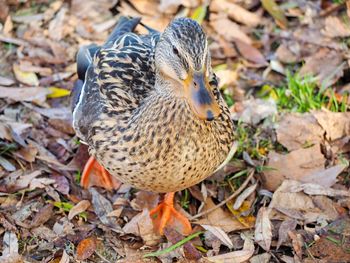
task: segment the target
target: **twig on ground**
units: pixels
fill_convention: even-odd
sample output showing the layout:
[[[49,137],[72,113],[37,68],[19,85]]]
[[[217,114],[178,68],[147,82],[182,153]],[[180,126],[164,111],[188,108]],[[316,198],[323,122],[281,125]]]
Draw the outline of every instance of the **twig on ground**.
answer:
[[[224,205],[229,201],[240,194],[246,187],[254,175],[254,171],[253,168],[249,174],[249,175],[240,187],[233,193],[227,198],[221,202],[217,205],[196,215],[190,218],[190,220],[193,220],[209,213]]]

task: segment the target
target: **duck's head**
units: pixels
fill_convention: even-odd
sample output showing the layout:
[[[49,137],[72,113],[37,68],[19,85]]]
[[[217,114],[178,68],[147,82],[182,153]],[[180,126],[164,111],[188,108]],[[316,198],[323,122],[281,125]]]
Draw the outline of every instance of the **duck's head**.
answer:
[[[180,97],[186,100],[189,105],[196,116],[203,120],[212,120],[220,114],[220,107],[213,93],[213,85],[211,63],[206,35],[200,25],[194,20],[187,18],[180,18],[172,21],[161,36],[156,48],[155,58],[155,62],[160,82],[169,83],[172,85],[166,85],[166,91],[171,92],[172,95]]]

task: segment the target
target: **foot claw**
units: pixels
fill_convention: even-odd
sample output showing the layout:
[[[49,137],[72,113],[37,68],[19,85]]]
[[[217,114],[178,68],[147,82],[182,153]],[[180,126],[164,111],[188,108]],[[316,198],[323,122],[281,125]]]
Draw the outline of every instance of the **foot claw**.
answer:
[[[98,163],[95,158],[91,157],[90,157],[84,168],[80,183],[83,188],[87,188],[91,186],[97,186],[102,187],[108,190],[117,189],[120,187],[121,183],[116,179],[112,176],[111,176],[109,172]]]
[[[182,234],[186,235],[190,234],[192,230],[191,225],[188,219],[183,215],[175,209],[173,205],[174,193],[166,194],[164,201],[161,203],[154,209],[150,211],[150,215],[155,229],[159,234],[163,235],[165,227],[171,226],[178,230]]]

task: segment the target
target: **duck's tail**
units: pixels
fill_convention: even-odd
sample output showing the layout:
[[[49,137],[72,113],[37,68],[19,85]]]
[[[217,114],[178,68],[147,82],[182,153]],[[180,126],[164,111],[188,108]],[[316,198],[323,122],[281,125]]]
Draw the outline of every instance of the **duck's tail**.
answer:
[[[115,42],[118,38],[124,34],[129,32],[133,32],[136,27],[140,22],[141,18],[137,17],[135,18],[131,18],[123,16],[121,16],[117,24],[109,36],[106,42],[106,44],[111,42]]]

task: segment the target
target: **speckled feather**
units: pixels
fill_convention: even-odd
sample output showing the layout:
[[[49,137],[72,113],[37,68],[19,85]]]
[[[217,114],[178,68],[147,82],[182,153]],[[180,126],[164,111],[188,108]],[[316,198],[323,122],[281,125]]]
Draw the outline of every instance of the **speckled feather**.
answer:
[[[89,145],[89,151],[112,175],[136,188],[158,192],[171,192],[180,190],[196,184],[211,175],[215,170],[227,157],[233,142],[233,127],[228,109],[217,88],[213,86],[213,92],[220,105],[221,113],[219,117],[212,121],[203,121],[196,117],[187,102],[170,94],[157,92],[154,87],[156,76],[154,57],[159,34],[153,32],[149,35],[140,36],[130,32],[126,32],[96,51],[85,76],[85,80],[79,100],[74,109],[74,120],[73,124],[79,137]],[[176,33],[181,34],[181,29],[186,24],[179,24]]]

